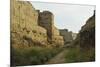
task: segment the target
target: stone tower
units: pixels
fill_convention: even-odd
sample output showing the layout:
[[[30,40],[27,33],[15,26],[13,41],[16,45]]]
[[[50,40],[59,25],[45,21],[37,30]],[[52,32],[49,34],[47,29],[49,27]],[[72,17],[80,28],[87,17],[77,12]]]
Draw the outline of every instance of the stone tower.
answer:
[[[54,23],[53,22],[54,18],[52,17],[54,17],[52,13],[48,11],[42,11],[44,12],[40,12],[39,15],[39,23],[38,24],[43,27],[47,30],[47,34],[48,38],[47,39],[49,43],[52,43],[52,40],[53,36],[52,38],[53,32],[53,25]]]
[[[15,45],[13,46],[17,46],[20,47],[21,45],[30,46],[50,46],[48,45],[49,43],[51,47],[53,43],[55,45],[56,43],[63,44],[63,39],[59,34],[59,33],[58,29],[55,28],[54,23],[54,16],[51,12],[47,11],[40,12],[40,10],[36,10],[32,4],[28,1],[20,1],[12,0],[11,3],[11,32],[10,30],[11,34],[11,43]]]

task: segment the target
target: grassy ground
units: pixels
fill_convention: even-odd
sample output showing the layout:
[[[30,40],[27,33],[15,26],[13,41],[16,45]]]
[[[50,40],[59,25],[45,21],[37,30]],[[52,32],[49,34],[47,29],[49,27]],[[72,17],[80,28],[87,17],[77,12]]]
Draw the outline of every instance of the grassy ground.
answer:
[[[59,48],[50,48],[36,47],[31,47],[27,48],[13,48],[12,51],[12,60],[11,58],[12,62],[12,65],[22,66],[27,65],[36,65],[43,64],[53,57],[63,49]]]
[[[62,51],[52,58],[47,62],[45,63],[48,64],[54,64],[65,63],[66,59],[65,61],[65,54],[69,51],[66,50],[64,50]]]
[[[66,52],[65,60],[66,58],[66,63],[80,62],[84,62],[95,61],[95,52],[94,48],[92,48],[89,50],[81,51],[80,48],[69,48],[67,54]]]
[[[52,64],[57,63],[55,64],[60,63],[69,63],[82,62],[95,61],[95,50],[96,49],[92,48],[89,50],[87,50],[81,51],[79,47],[65,48],[50,48],[36,47],[31,47],[27,48],[13,48],[12,51],[12,56],[11,54],[12,58],[11,56],[12,60],[11,58],[12,62],[12,65],[21,66],[29,65],[33,65],[48,64]]]

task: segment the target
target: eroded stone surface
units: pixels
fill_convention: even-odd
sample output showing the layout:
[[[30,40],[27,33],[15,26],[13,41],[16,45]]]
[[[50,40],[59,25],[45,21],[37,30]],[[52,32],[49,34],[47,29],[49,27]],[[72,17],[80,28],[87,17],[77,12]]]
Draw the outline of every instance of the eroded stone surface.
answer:
[[[50,44],[55,46],[58,45],[59,45],[59,46],[64,44],[63,39],[63,37],[59,35],[59,31],[56,27],[55,29],[54,22],[54,17],[53,13],[49,12],[50,11],[46,11],[40,12],[40,11],[35,9],[30,2],[26,1],[21,1],[11,0],[11,41],[12,45],[17,46],[22,46],[20,45],[24,46],[22,45],[27,46],[35,46],[33,45],[42,46],[47,46],[49,44],[50,46]]]

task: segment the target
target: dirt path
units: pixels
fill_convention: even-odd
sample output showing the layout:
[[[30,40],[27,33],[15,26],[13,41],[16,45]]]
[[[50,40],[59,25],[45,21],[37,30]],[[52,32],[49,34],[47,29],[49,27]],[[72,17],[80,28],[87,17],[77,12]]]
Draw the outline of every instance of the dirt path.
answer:
[[[53,64],[60,63],[64,63],[65,61],[65,53],[68,51],[64,50],[58,54],[47,62],[46,64]]]

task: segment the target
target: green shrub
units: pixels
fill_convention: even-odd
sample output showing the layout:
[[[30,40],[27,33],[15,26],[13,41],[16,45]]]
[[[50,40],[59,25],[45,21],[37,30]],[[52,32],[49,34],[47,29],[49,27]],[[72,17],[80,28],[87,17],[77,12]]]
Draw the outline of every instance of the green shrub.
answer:
[[[12,58],[13,56],[12,61],[13,61],[12,65],[16,65],[18,66],[21,65],[19,66],[28,65],[32,65],[43,64],[53,57],[62,50],[59,48],[50,48],[36,47],[29,47],[27,48],[13,48],[12,53]]]
[[[79,49],[74,48],[70,48],[68,51],[68,53],[66,53],[65,57],[66,59],[67,64],[68,63],[75,62],[79,61]]]
[[[85,62],[94,61],[95,59],[95,49],[93,48],[89,49],[91,50],[87,50],[83,49],[86,51],[81,51],[80,48],[76,48],[78,47],[74,48],[69,48],[68,53],[66,53],[65,58],[67,63],[80,62]]]

